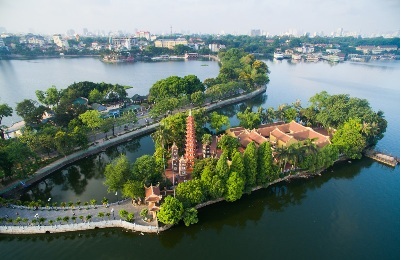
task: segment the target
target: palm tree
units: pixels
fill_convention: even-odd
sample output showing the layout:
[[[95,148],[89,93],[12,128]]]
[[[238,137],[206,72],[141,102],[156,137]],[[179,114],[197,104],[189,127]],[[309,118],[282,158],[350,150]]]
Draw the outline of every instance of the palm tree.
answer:
[[[289,158],[288,148],[287,150],[287,148],[283,146],[284,147],[277,147],[275,150],[275,154],[274,156],[277,160],[279,164],[280,171],[283,172],[284,172],[285,167]]]
[[[61,226],[61,224],[62,218],[60,216],[56,218],[56,222],[57,220]]]
[[[71,218],[72,222],[73,220],[75,224],[76,222],[77,217],[76,216],[72,216]]]
[[[66,202],[61,202],[60,206],[61,205],[62,208],[63,206],[63,210],[65,208],[66,204]]]
[[[110,212],[107,212],[106,215],[110,221],[110,216],[111,216]]]
[[[34,226],[37,222],[38,222],[36,218],[34,219],[32,219],[31,222]]]
[[[83,223],[84,221],[84,216],[80,215],[82,216],[79,216],[79,220],[80,218]]]
[[[89,214],[89,215],[86,216],[86,221],[89,222],[89,221],[92,217],[93,216]]]
[[[102,219],[102,221],[105,215],[105,213],[101,212],[99,212],[98,215],[98,217]]]
[[[276,118],[275,113],[275,111],[273,107],[269,107],[265,112],[266,123],[273,123]]]
[[[74,203],[71,201],[68,202],[68,207],[73,207]]]
[[[318,150],[317,146],[315,142],[318,139],[316,138],[311,138],[313,139],[308,138],[303,141],[303,142],[305,149],[306,154],[316,154]]]
[[[48,223],[52,226],[54,222],[54,220],[48,220]]]
[[[76,203],[76,204],[78,207],[78,209],[80,209],[81,201],[79,199]]]
[[[283,104],[279,105],[277,110],[276,112],[277,118],[281,120],[282,121],[284,121],[285,113],[286,107],[287,109],[287,104]]]
[[[84,205],[86,208],[87,210],[88,208],[87,207],[89,204],[89,202],[85,202]]]

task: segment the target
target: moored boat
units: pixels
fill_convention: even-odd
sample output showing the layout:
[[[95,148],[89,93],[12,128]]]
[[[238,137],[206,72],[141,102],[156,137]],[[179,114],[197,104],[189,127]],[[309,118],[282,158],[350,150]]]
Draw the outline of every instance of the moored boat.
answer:
[[[284,54],[280,51],[276,51],[278,52],[274,52],[274,58],[278,60],[280,60],[284,58]]]

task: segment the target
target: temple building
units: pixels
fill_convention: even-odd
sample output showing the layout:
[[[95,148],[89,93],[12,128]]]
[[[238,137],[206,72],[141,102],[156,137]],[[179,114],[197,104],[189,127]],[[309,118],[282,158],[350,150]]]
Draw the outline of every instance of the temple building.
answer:
[[[145,185],[145,203],[147,203],[148,207],[148,212],[152,214],[153,218],[157,217],[156,216],[156,212],[159,211],[160,207],[159,208],[159,203],[162,197],[160,194],[160,192],[159,185],[155,186],[151,185],[150,187],[146,187]]]
[[[244,149],[252,140],[258,146],[262,143],[268,141],[274,147],[287,147],[294,143],[301,142],[307,139],[313,140],[317,147],[321,148],[331,143],[329,135],[325,135],[318,132],[309,127],[306,127],[292,120],[290,123],[279,122],[267,125],[262,125],[255,129],[249,130],[242,127],[238,127],[232,128],[227,130],[227,134],[234,137],[238,138],[241,145]]]

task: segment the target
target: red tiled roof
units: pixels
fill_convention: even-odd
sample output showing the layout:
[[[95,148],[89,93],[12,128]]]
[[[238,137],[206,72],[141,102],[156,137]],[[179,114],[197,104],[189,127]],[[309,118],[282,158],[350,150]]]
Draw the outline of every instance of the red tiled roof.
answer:
[[[150,187],[145,188],[145,201],[159,201],[161,199],[159,186],[155,186],[151,185]]]
[[[255,130],[253,130],[249,133],[248,137],[254,141],[259,145],[267,141],[267,139],[261,135]]]
[[[277,139],[283,141],[285,143],[287,143],[291,138],[292,140],[292,137],[283,132],[279,129],[278,128],[276,129],[275,130],[271,132],[271,135],[275,136]]]

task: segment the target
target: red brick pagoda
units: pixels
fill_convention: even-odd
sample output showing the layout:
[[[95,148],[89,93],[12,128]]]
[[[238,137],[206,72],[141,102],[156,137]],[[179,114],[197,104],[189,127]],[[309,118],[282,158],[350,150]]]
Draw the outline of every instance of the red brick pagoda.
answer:
[[[188,118],[187,116],[186,127],[186,139],[185,158],[186,162],[189,169],[192,169],[194,165],[194,160],[196,156],[196,151],[197,147],[196,146],[195,125],[194,119],[190,109],[189,114]]]

